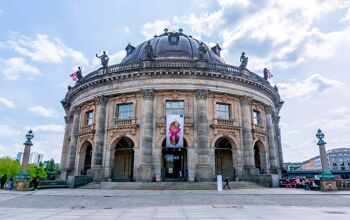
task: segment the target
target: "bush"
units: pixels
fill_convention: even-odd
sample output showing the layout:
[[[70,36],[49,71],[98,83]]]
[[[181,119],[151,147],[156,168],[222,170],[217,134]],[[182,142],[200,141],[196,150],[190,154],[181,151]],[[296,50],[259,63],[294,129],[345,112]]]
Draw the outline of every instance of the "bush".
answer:
[[[35,164],[31,164],[33,165],[29,165],[27,169],[28,173],[33,180],[34,177],[38,177],[42,180],[46,179],[47,174],[46,173],[44,168],[39,166]]]
[[[5,174],[6,174],[8,178],[12,176],[13,177],[19,174],[21,170],[21,166],[19,162],[19,161],[11,159],[12,158],[6,157],[2,157],[4,158],[0,158],[0,176],[2,176]]]

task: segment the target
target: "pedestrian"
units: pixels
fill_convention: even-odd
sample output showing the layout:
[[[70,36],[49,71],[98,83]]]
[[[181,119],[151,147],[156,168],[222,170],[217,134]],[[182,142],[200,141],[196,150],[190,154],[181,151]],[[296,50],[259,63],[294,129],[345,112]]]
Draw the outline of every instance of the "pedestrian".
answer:
[[[11,191],[13,187],[13,180],[14,180],[12,176],[9,178],[8,187],[10,191]]]
[[[4,187],[6,183],[7,179],[7,175],[5,173],[1,178],[0,182],[1,180],[1,189],[4,189]]]
[[[227,185],[228,189],[230,189],[229,182],[229,178],[227,177],[225,177],[224,181],[225,183],[223,189],[224,187],[224,190]]]
[[[181,182],[183,175],[182,174],[182,170],[179,170],[179,177],[178,177]]]
[[[287,177],[285,180],[285,184],[286,188],[291,188],[290,181]]]
[[[38,187],[40,183],[40,178],[39,177],[35,177],[32,181],[34,188],[35,191],[38,190]]]

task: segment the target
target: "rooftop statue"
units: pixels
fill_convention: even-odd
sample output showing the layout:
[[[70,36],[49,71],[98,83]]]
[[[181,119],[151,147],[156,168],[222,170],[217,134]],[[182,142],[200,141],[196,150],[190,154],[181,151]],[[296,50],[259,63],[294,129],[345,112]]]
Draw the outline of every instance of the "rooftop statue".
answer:
[[[150,41],[148,41],[146,47],[144,48],[144,52],[147,59],[152,59],[153,57],[153,48],[151,44],[150,45]]]
[[[108,66],[109,57],[107,56],[105,51],[102,52],[104,53],[100,56],[99,57],[96,53],[96,57],[100,59],[101,61],[101,65],[104,67],[102,68],[107,68]]]
[[[82,72],[81,67],[78,67],[78,71],[77,69],[76,74],[78,81],[80,81],[82,77]]]
[[[198,51],[199,53],[199,59],[203,60],[202,59],[204,58],[204,54],[208,51],[207,50],[203,42],[202,41],[199,45]]]
[[[241,64],[240,64],[239,68],[242,70],[247,68],[246,67],[248,63],[248,57],[245,56],[245,52],[242,52],[240,59]]]

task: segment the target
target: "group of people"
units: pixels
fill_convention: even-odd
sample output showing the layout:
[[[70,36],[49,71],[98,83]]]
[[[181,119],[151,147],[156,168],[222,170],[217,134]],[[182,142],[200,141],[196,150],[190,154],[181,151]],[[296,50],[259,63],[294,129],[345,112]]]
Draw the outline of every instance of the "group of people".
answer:
[[[13,180],[14,180],[12,176],[9,178],[8,179],[6,174],[4,174],[1,178],[0,180],[1,184],[1,189],[5,189],[6,183],[6,181],[8,185],[8,189],[11,190],[12,190],[13,186]]]
[[[1,185],[1,189],[6,189],[6,183],[7,185],[8,190],[12,190],[13,188],[14,182],[14,178],[12,176],[8,178],[6,174],[4,174],[0,179]],[[40,178],[38,177],[34,177],[36,178],[33,178],[32,182],[34,189],[34,190],[38,190],[38,189],[40,182]]]
[[[282,186],[286,188],[303,188],[307,190],[310,190],[311,188],[318,187],[318,186],[315,181],[316,180],[305,178],[295,178],[291,179],[285,178],[287,179],[282,180]]]

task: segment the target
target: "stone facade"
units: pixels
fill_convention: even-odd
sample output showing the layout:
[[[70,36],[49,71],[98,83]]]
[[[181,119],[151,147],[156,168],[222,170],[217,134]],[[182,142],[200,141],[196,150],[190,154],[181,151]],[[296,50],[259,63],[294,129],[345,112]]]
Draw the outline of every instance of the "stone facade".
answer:
[[[90,73],[69,90],[63,102],[66,112],[66,128],[62,151],[62,178],[66,179],[73,175],[92,175],[96,180],[129,181],[155,181],[174,180],[176,167],[182,172],[183,179],[189,181],[213,181],[217,174],[227,174],[230,178],[238,180],[254,180],[256,175],[280,175],[283,164],[280,136],[279,113],[282,103],[276,89],[258,75],[247,70],[241,71],[237,67],[194,59],[186,60],[173,59],[163,60],[150,60],[131,63],[122,63]],[[169,101],[183,103],[185,149],[175,150],[165,149],[164,142],[166,135],[166,106]],[[227,118],[218,117],[218,105],[228,106]],[[121,116],[120,107],[124,104],[128,104],[130,108],[127,112],[128,117]],[[180,164],[173,163],[174,167],[168,164],[172,157],[174,161],[178,159]]]

